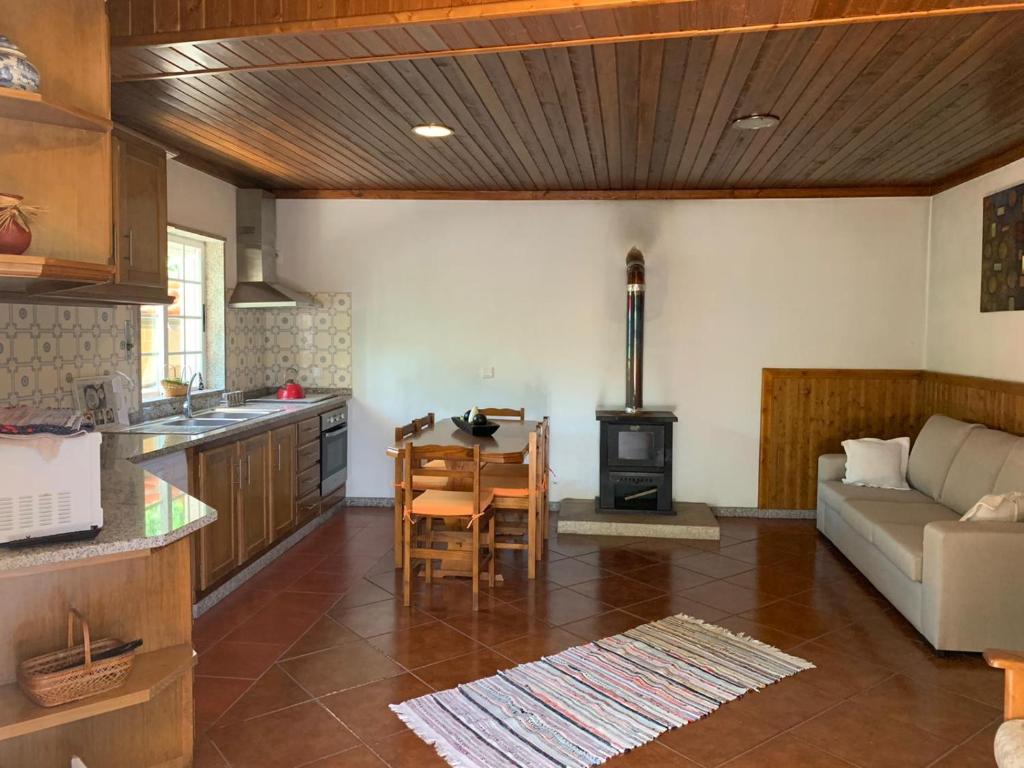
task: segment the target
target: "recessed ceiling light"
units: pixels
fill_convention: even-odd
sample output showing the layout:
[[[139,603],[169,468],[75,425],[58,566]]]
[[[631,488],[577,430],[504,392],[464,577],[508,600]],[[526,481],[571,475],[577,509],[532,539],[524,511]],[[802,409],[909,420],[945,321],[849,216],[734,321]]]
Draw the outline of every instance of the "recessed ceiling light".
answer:
[[[777,116],[770,114],[755,114],[757,113],[738,117],[732,121],[733,127],[743,130],[759,130],[775,127],[781,121]]]
[[[440,124],[432,123],[414,126],[411,130],[418,136],[429,138],[442,138],[450,136],[455,132],[450,128]]]

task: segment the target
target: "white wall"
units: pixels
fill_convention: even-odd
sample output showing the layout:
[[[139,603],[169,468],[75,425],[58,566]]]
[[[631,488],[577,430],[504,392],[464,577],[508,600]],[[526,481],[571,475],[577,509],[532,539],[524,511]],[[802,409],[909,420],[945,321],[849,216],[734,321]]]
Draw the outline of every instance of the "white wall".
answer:
[[[236,188],[231,184],[172,160],[167,165],[168,222],[172,225],[227,239],[225,246],[225,285],[232,288],[236,282],[235,247],[236,223]]]
[[[353,306],[353,401],[351,410],[349,495],[391,496],[392,468],[383,453],[394,425],[431,410],[444,417],[474,405],[525,405],[529,413],[552,417],[552,464],[558,475],[553,498],[594,496],[597,484],[597,404],[621,405],[624,397],[624,254],[633,243],[644,249],[648,264],[645,403],[676,408],[675,497],[725,506],[756,506],[761,367],[921,367],[923,361],[928,199],[879,199],[633,202],[278,201],[280,272],[284,280],[313,291],[351,291]],[[481,381],[479,368],[494,365],[497,378]]]
[[[982,222],[982,199],[990,194],[1024,182],[1024,159],[948,190],[932,198],[931,250],[928,299],[927,366],[930,370],[1011,380],[1024,381],[1024,311],[980,313]]]

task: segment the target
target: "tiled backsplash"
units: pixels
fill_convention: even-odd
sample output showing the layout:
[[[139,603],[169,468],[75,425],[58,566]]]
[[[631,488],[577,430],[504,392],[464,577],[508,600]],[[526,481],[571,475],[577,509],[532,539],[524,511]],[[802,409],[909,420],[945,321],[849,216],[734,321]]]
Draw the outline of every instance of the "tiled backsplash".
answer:
[[[347,293],[318,293],[313,295],[321,306],[261,310],[229,309],[227,319],[227,385],[229,389],[247,389],[280,384],[288,377],[288,368],[296,368],[300,384],[313,387],[351,388],[351,295]]]
[[[126,333],[130,331],[138,342],[139,313],[136,307],[73,307],[0,303],[0,403],[13,405],[30,403],[55,407],[74,407],[74,398],[71,383],[72,378],[106,375],[119,370],[134,381],[138,381],[138,348],[128,349]]]

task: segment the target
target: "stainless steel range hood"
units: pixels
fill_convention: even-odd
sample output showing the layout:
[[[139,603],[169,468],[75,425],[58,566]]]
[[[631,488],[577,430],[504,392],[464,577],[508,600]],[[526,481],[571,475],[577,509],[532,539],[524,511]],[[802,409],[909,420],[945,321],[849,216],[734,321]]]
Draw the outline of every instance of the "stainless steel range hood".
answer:
[[[268,192],[258,189],[238,189],[236,197],[237,243],[237,283],[228,302],[229,306],[240,308],[260,308],[293,307],[303,305],[316,305],[316,301],[306,292],[283,285],[278,282],[276,270],[276,198]]]

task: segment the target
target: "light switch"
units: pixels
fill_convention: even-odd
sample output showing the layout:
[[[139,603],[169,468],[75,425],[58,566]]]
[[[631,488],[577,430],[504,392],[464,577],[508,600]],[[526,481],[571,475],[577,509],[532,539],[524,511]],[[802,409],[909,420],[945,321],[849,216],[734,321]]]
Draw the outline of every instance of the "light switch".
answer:
[[[495,376],[495,371],[494,366],[488,366],[480,368],[480,373],[481,379],[493,379]]]

